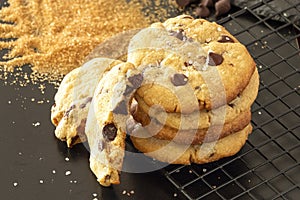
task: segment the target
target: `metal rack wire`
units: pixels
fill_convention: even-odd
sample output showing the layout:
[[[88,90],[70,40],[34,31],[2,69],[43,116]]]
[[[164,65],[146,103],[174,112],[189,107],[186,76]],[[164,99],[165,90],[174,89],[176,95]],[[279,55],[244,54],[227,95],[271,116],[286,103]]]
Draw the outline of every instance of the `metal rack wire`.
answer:
[[[300,191],[300,114],[299,93],[300,85],[299,81],[300,55],[299,45],[300,29],[293,19],[288,19],[285,12],[294,9],[300,14],[300,1],[285,1],[291,6],[283,8],[278,13],[279,8],[274,9],[269,3],[275,0],[264,0],[252,6],[242,9],[218,21],[218,23],[223,25],[245,45],[257,63],[260,75],[260,82],[259,95],[252,108],[252,122],[254,129],[243,149],[236,155],[210,164],[185,166],[171,165],[164,169],[165,176],[178,190],[181,195],[188,199],[299,199]],[[255,9],[266,6],[277,14],[283,22],[275,22],[271,20],[274,15],[266,17],[257,15]]]

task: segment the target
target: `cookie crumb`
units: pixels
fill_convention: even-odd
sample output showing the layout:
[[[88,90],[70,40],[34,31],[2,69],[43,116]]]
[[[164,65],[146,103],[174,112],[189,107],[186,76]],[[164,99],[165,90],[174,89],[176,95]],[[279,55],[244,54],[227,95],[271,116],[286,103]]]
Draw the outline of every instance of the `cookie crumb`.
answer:
[[[92,195],[93,197],[97,197],[97,193],[93,193]]]
[[[67,176],[71,175],[71,171],[66,171],[65,174]]]

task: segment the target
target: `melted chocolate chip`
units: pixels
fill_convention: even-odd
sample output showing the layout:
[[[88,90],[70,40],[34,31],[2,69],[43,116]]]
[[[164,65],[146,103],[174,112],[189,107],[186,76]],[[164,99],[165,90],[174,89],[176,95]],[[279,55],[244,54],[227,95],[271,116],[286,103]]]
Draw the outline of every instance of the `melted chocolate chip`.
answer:
[[[112,123],[111,123],[109,124],[108,124],[103,127],[102,134],[105,139],[109,141],[113,141],[117,135],[117,130],[116,126]]]
[[[127,84],[125,90],[123,94],[125,96],[132,93],[133,92],[135,88],[132,87],[128,85]]]
[[[85,134],[85,128],[87,119],[82,119],[79,125],[76,129],[76,131],[78,135],[78,136],[82,136],[82,138]]]
[[[78,107],[81,109],[85,108],[87,104],[91,102],[92,101],[92,97],[87,97],[84,103],[83,103]]]
[[[174,74],[172,78],[171,76],[171,81],[174,86],[179,86],[186,85],[188,81],[187,75],[186,77],[184,74]]]
[[[113,109],[113,113],[118,114],[126,115],[128,114],[127,107],[127,102],[125,100],[121,100],[123,101],[119,102],[117,106]]]
[[[77,105],[71,105],[69,108],[64,114],[65,117],[69,117],[70,112],[77,107],[75,106]]]
[[[207,7],[202,4],[200,4],[199,7],[196,8],[195,12],[196,16],[203,17],[208,17],[210,15],[210,11]]]
[[[106,143],[102,140],[100,140],[98,144],[98,150],[101,152],[105,149]]]
[[[221,64],[222,63],[224,59],[222,55],[211,52],[210,52],[208,56],[209,60],[208,61],[208,65],[212,66],[216,66]]]
[[[184,34],[184,30],[181,29],[177,31],[170,31],[170,35],[175,37],[178,38],[178,39],[183,41],[187,39],[187,38]]]
[[[224,35],[223,35],[218,38],[218,42],[223,43],[234,43],[234,41],[231,37]]]
[[[78,139],[79,141],[79,136],[77,135],[71,139],[70,147],[72,147],[77,141]]]
[[[133,76],[128,78],[129,81],[135,89],[141,86],[141,85],[143,81],[143,75],[141,74],[137,74]]]
[[[216,11],[215,15],[218,16],[222,15],[228,12],[229,12],[229,11],[231,8],[230,0],[218,0],[215,4],[215,9]]]

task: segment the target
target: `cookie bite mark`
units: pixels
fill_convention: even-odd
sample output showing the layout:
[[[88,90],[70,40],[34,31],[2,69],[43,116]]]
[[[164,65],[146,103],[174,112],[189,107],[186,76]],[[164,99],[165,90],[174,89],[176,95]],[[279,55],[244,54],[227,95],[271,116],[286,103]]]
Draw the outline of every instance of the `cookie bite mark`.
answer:
[[[102,130],[102,134],[104,138],[108,141],[112,141],[116,138],[118,129],[117,128],[114,123],[110,123],[106,125],[105,125]]]
[[[217,41],[221,43],[234,43],[234,40],[230,37],[226,35],[221,35],[218,39]]]
[[[219,54],[213,52],[209,52],[208,57],[208,65],[211,66],[216,66],[222,64],[224,60],[223,56]]]
[[[188,81],[188,77],[183,74],[175,74],[171,77],[171,81],[174,86],[181,86],[186,85]]]

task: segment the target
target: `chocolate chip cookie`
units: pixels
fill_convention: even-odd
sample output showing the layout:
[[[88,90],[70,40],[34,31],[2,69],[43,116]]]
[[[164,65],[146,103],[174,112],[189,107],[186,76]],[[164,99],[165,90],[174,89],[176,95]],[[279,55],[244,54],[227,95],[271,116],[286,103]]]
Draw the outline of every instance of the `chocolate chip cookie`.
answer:
[[[142,128],[138,128],[133,131],[135,136],[131,136],[131,139],[135,147],[146,155],[156,159],[160,161],[169,163],[178,164],[183,164],[187,165],[192,163],[196,163],[201,164],[215,161],[225,157],[231,156],[237,153],[242,147],[245,143],[248,137],[248,134],[252,131],[252,127],[250,124],[242,130],[235,133],[229,135],[215,142],[205,143],[199,145],[195,145],[179,144],[172,141],[166,140],[161,140],[153,137]]]
[[[116,64],[121,62],[116,60],[105,58],[95,58],[86,63],[81,67],[75,69],[66,75],[60,85],[56,94],[54,98],[55,102],[51,109],[51,119],[52,123],[56,126],[55,133],[56,137],[62,140],[67,142],[68,148],[75,144],[86,140],[84,132],[85,124],[90,104],[92,100],[93,94],[96,87],[104,72],[109,70]]]
[[[135,66],[150,65],[157,65],[161,67],[171,67],[177,71],[177,75],[173,77],[166,77],[166,79],[171,79],[175,87],[180,87],[183,85],[189,85],[193,90],[199,106],[193,107],[182,108],[182,104],[178,99],[179,95],[189,98],[195,98],[184,94],[176,94],[168,89],[156,84],[143,85],[136,93],[150,106],[155,105],[160,105],[168,112],[173,112],[190,113],[198,109],[202,110],[216,108],[229,103],[239,95],[248,84],[255,69],[255,64],[244,45],[240,43],[223,27],[213,22],[209,22],[203,19],[195,19],[186,15],[182,15],[177,17],[169,19],[163,23],[155,23],[151,27],[144,29],[134,36],[129,44],[128,55],[128,61],[133,63]]]

